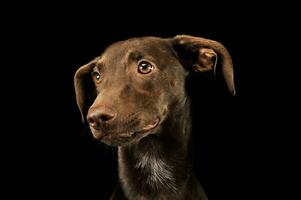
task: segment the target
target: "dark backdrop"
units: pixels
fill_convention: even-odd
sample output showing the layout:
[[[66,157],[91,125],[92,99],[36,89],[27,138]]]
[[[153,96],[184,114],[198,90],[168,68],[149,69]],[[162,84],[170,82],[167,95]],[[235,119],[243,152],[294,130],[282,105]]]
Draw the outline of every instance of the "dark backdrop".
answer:
[[[210,15],[209,19],[195,12],[191,12],[187,15],[179,15],[171,10],[169,16],[161,12],[159,17],[149,19],[142,16],[129,16],[120,14],[117,20],[111,18],[111,14],[98,16],[94,13],[91,17],[85,13],[84,17],[78,12],[70,10],[71,14],[59,10],[49,10],[37,10],[33,14],[20,16],[14,21],[7,23],[6,35],[2,38],[8,42],[6,49],[10,53],[8,57],[8,64],[3,73],[5,89],[5,98],[10,104],[3,104],[4,109],[8,111],[6,125],[9,131],[2,135],[4,159],[3,165],[5,174],[4,180],[7,193],[12,196],[19,195],[42,199],[46,197],[59,198],[72,198],[83,196],[87,199],[97,198],[106,199],[112,192],[113,187],[117,179],[117,170],[115,150],[93,140],[86,126],[81,123],[81,117],[74,98],[73,77],[76,70],[81,66],[102,53],[105,47],[113,42],[131,37],[146,36],[172,37],[178,34],[186,34],[203,37],[219,41],[226,46],[233,58],[235,73],[235,79],[238,95],[231,98],[220,78],[216,82],[212,76],[192,76],[189,82],[190,93],[193,99],[193,117],[195,144],[195,170],[209,197],[212,193],[209,189],[209,167],[210,169],[210,182],[220,187],[213,187],[213,193],[216,188],[224,187],[235,188],[240,177],[233,175],[247,164],[244,157],[236,154],[248,143],[240,133],[239,121],[244,120],[242,114],[244,110],[241,105],[241,99],[247,92],[252,93],[252,88],[247,85],[247,70],[250,70],[253,64],[248,58],[252,52],[250,48],[255,43],[253,37],[256,33],[248,21],[241,23],[240,19],[221,14],[215,17]],[[154,15],[159,14],[154,11],[145,13]],[[210,168],[209,165],[209,142],[210,144]],[[243,172],[241,176],[250,176]]]

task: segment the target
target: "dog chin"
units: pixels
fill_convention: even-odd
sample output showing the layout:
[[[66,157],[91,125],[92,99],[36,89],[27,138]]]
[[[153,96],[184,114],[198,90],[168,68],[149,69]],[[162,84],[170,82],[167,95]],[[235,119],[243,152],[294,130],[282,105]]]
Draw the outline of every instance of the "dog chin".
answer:
[[[158,120],[153,123],[153,124],[145,126],[141,131],[136,131],[121,133],[110,133],[106,134],[99,131],[91,131],[95,139],[96,139],[110,146],[118,147],[125,146],[126,146],[137,143],[142,139],[148,136],[149,135],[154,134],[158,132],[159,124],[159,120]]]
[[[100,141],[110,146],[119,147],[127,146],[139,143],[139,141],[143,139],[148,137],[149,135],[153,135],[157,133],[153,131],[148,131],[146,132],[135,132],[130,135],[132,136],[124,136],[123,134],[119,134],[113,137],[107,136],[103,137]]]
[[[117,136],[113,137],[110,137],[110,135],[103,137],[100,141],[110,146],[117,147],[127,146],[131,144],[135,143],[136,140],[135,137],[121,137]]]

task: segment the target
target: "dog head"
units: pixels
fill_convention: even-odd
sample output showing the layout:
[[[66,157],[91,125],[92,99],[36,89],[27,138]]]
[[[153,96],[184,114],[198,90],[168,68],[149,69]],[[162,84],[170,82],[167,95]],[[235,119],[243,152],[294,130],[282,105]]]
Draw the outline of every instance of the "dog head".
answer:
[[[83,119],[88,121],[93,136],[109,145],[119,146],[137,142],[141,139],[149,135],[158,133],[169,113],[183,107],[186,101],[185,84],[186,78],[190,71],[203,72],[215,69],[219,60],[223,71],[224,78],[230,92],[234,95],[235,91],[233,79],[233,71],[231,58],[224,46],[219,43],[214,41],[196,37],[181,35],[174,38],[169,38],[165,39],[153,37],[147,37],[135,38],[124,41],[118,42],[108,47],[103,54],[77,70],[74,78],[77,103],[80,109]]]

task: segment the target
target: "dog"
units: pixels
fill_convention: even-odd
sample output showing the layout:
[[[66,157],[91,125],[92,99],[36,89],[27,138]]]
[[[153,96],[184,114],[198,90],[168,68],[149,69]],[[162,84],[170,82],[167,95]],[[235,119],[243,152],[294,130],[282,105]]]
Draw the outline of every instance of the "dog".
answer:
[[[118,160],[119,182],[110,199],[120,199],[139,200],[143,199],[202,200],[208,199],[205,192],[196,177],[192,169],[191,152],[190,148],[191,135],[190,99],[185,90],[185,81],[190,73],[201,73],[209,71],[215,71],[220,65],[225,82],[230,93],[235,96],[235,90],[232,59],[226,48],[219,42],[199,37],[184,35],[179,35],[172,38],[145,37],[133,38],[115,43],[108,47],[103,54],[77,70],[74,77],[76,100],[82,116],[83,121],[87,120],[94,138],[103,142],[108,145],[118,147]]]

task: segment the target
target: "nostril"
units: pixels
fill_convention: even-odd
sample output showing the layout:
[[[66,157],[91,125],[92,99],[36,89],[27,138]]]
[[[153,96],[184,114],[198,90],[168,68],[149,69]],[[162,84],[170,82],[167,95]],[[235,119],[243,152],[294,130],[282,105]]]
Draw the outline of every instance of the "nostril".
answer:
[[[89,123],[91,124],[95,123],[94,119],[91,117],[87,117],[88,124]]]
[[[87,120],[91,127],[92,126],[93,128],[97,128],[98,124],[95,120],[94,117],[87,117]]]
[[[114,116],[109,114],[103,114],[100,116],[100,120],[103,122],[106,122],[112,119]]]
[[[110,122],[112,122],[115,117],[116,116],[114,112],[107,108],[99,107],[98,108],[90,109],[87,116],[87,121],[89,124],[89,125],[95,129],[101,129],[102,126],[108,126]]]

